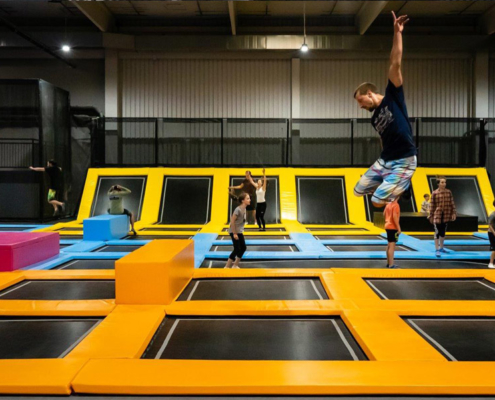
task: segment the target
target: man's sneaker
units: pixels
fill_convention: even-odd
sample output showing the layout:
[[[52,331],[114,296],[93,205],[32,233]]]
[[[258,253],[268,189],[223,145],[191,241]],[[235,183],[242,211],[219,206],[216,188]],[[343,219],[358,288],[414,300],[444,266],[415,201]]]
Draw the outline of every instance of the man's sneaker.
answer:
[[[401,268],[397,265],[395,264],[389,267],[391,269],[399,269]]]
[[[438,250],[442,253],[446,253],[445,254],[449,252],[443,248],[442,248]]]
[[[490,263],[488,264],[488,268],[493,269],[495,268],[494,264]]]
[[[441,257],[441,253],[440,250],[436,250],[435,254],[437,258],[438,257]]]

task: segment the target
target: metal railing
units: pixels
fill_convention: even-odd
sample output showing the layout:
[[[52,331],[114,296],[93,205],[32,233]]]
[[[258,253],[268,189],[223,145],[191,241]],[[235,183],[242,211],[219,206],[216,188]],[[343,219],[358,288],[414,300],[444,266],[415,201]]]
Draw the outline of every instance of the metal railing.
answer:
[[[192,167],[209,166],[304,166],[336,167],[341,166],[368,166],[377,159],[381,151],[379,136],[372,127],[369,119],[219,119],[115,118],[104,118],[98,135],[96,147],[101,154],[96,158],[98,166],[188,166]],[[426,166],[477,166],[486,163],[486,139],[486,127],[490,120],[459,118],[410,118],[418,153],[419,164]]]
[[[24,139],[4,138],[0,138],[0,168],[26,168],[30,166],[37,166],[39,158],[39,141],[36,139]]]

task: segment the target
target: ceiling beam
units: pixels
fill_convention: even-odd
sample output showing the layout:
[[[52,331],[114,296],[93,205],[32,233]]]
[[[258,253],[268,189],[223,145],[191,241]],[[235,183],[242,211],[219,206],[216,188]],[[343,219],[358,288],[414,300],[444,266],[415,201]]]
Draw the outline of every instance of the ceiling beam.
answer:
[[[479,27],[480,25],[481,31],[481,32],[488,35],[492,35],[495,31],[495,6],[493,6],[483,14],[480,18]]]
[[[360,9],[355,18],[355,24],[357,28],[360,35],[364,34],[388,3],[388,1],[365,1],[363,5]]]
[[[229,0],[228,3],[229,15],[231,24],[232,34],[234,36],[236,35],[237,21],[237,16],[235,8],[235,1],[231,1]]]
[[[116,26],[115,19],[113,15],[103,2],[83,1],[76,1],[72,2],[95,26],[103,32],[113,32],[116,30]]]

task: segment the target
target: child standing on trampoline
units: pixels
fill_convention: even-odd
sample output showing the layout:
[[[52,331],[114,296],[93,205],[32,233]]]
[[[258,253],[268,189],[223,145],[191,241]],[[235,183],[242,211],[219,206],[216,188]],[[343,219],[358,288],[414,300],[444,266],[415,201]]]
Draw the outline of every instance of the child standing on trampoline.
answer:
[[[231,217],[229,232],[230,236],[231,236],[234,249],[230,255],[227,263],[224,268],[239,268],[240,261],[247,248],[245,243],[245,239],[243,234],[246,221],[246,210],[251,201],[249,194],[245,193],[241,193],[239,196],[240,205],[235,209]]]
[[[434,225],[435,234],[434,236],[436,252],[436,256],[440,257],[441,253],[445,253],[444,244],[445,236],[448,222],[456,220],[456,210],[452,192],[446,188],[446,178],[443,176],[437,176],[436,183],[437,181],[438,188],[432,193],[430,205],[430,212],[428,218],[430,222]]]
[[[488,236],[490,244],[490,252],[491,250],[490,261],[488,267],[488,268],[492,269],[495,268],[494,264],[495,256],[495,211],[490,214],[490,215],[488,219]],[[495,200],[493,203],[494,207],[495,205]]]
[[[394,256],[396,244],[401,233],[400,222],[400,207],[398,203],[399,198],[396,198],[387,204],[384,210],[385,225],[385,229],[387,234],[387,239],[388,243],[387,248],[387,268],[398,268],[398,266],[394,264]]]
[[[405,101],[401,68],[403,48],[402,37],[404,26],[408,21],[408,16],[396,17],[392,11],[394,22],[394,35],[388,74],[388,84],[385,91],[385,95],[378,94],[376,85],[367,82],[360,85],[354,92],[354,97],[361,108],[373,113],[371,120],[372,125],[379,134],[382,148],[381,156],[368,170],[361,178],[354,188],[354,194],[359,197],[369,194],[373,194],[372,201],[375,207],[383,207],[389,199],[394,200],[402,194],[405,200],[409,200],[411,196],[410,187],[410,182],[417,165],[417,150],[413,140],[413,136]]]
[[[113,185],[107,193],[109,197],[110,207],[107,212],[112,215],[126,215],[130,218],[131,230],[134,235],[136,235],[136,232],[134,228],[134,214],[128,210],[123,207],[123,197],[131,194],[131,190],[119,185]]]
[[[266,225],[265,221],[264,216],[266,212],[266,192],[267,180],[264,167],[263,170],[263,180],[258,180],[257,185],[256,193],[257,199],[256,214],[256,218],[260,231],[266,231]]]

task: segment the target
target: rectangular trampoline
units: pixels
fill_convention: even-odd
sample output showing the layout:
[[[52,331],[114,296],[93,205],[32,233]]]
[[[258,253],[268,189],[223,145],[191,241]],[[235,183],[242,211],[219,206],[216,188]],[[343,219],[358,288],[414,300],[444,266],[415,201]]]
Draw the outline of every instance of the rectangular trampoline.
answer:
[[[386,251],[387,247],[386,243],[383,245],[326,245],[325,247],[332,251],[354,251],[358,252],[381,251]],[[401,245],[397,245],[394,251],[401,251],[399,252],[408,251],[415,251],[408,247]]]
[[[314,235],[314,237],[318,240],[381,240],[385,240],[387,239],[383,237],[378,235]]]
[[[444,240],[469,240],[476,241],[483,240],[487,240],[489,239],[484,239],[471,235],[446,235]],[[413,237],[420,240],[434,240],[434,233],[427,235],[407,235]]]
[[[272,232],[286,232],[286,229],[284,228],[272,228],[268,227],[264,230]],[[259,228],[258,227],[254,228],[250,227],[247,227],[243,230],[246,232],[259,232]],[[224,227],[223,232],[228,232],[229,228],[225,228]]]
[[[286,235],[244,235],[245,240],[286,240],[290,239],[290,236]],[[230,241],[231,243],[231,239],[230,235],[218,235],[216,239],[217,240],[221,240]]]
[[[298,213],[298,221],[303,224],[341,225],[345,225],[349,223],[347,202],[345,188],[345,180],[344,176],[296,176],[297,209]]]
[[[495,284],[483,278],[468,278],[464,279],[446,278],[424,278],[411,279],[403,278],[398,279],[392,278],[384,279],[366,278],[366,282],[380,298],[387,300],[495,300]]]
[[[125,240],[156,240],[175,239],[192,239],[193,236],[187,235],[129,235],[122,239]]]
[[[115,280],[25,280],[0,291],[0,300],[90,300],[115,299]]]
[[[136,222],[140,220],[147,180],[147,176],[99,176],[94,197],[90,215],[91,217],[109,213],[108,212],[109,207],[108,190],[114,185],[119,185],[131,190],[131,194],[125,196],[123,202],[124,208],[134,213]]]
[[[412,328],[438,351],[449,361],[495,361],[495,318],[471,317],[411,317],[404,319]]]
[[[0,320],[0,359],[34,359],[63,358],[73,349],[101,322],[102,318],[45,318],[15,317],[2,317]]]
[[[246,360],[345,360],[349,361],[368,360],[340,317],[313,318],[309,317],[288,318],[238,317],[229,318],[207,317],[166,317],[152,339],[142,358],[147,359]]]
[[[106,245],[104,246],[99,248],[92,251],[93,252],[132,252],[142,247],[141,245]]]
[[[366,268],[370,269],[385,268],[386,263],[386,259],[338,259],[334,258],[324,259],[263,259],[243,259],[240,264],[241,269],[270,269],[291,268],[310,269],[351,268]],[[397,261],[401,269],[486,269],[487,265],[485,261],[479,260],[441,260],[437,259],[423,260],[410,260],[402,259]],[[224,268],[227,259],[206,258],[199,267],[202,268]]]
[[[57,266],[53,269],[66,270],[81,270],[85,269],[100,270],[106,270],[115,269],[115,261],[117,260],[111,259],[75,259]]]
[[[490,246],[488,242],[487,244],[475,245],[445,245],[446,249],[454,251],[465,251],[484,252],[489,252],[490,250]]]
[[[193,232],[198,232],[202,229],[201,228],[195,227],[189,227],[191,228],[185,227],[180,227],[182,228],[176,227],[170,227],[162,226],[164,227],[157,226],[155,227],[151,227],[140,229],[139,232],[146,231],[155,231],[160,232],[158,231],[165,232],[178,232],[182,231]]]
[[[164,176],[160,210],[158,220],[160,224],[200,225],[207,224],[210,220],[212,198],[213,176]]]
[[[299,252],[298,248],[294,245],[247,245],[247,251],[252,251],[281,252]],[[213,245],[209,250],[213,252],[222,251],[232,252],[234,248],[232,245]]]
[[[224,279],[196,279],[192,280],[178,298],[178,301],[213,300],[326,300],[329,298],[324,289],[320,279],[316,278],[246,278],[242,279],[226,278]]]
[[[331,227],[324,227],[318,228],[312,227],[308,227],[307,230],[311,232],[326,231],[344,231],[342,232],[349,231],[357,231],[361,232],[364,231],[368,231],[367,229],[363,228],[345,228],[337,227],[339,228]]]

